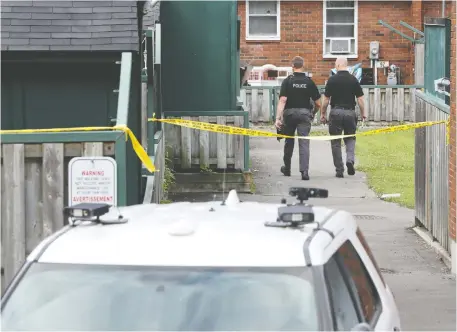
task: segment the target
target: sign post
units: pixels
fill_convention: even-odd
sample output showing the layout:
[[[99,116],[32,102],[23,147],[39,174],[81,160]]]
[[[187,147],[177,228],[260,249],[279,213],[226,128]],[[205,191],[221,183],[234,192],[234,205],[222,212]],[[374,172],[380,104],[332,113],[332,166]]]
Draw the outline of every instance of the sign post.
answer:
[[[113,206],[117,206],[117,163],[112,157],[76,157],[70,160],[68,174],[69,206],[75,205],[81,203],[105,203]]]

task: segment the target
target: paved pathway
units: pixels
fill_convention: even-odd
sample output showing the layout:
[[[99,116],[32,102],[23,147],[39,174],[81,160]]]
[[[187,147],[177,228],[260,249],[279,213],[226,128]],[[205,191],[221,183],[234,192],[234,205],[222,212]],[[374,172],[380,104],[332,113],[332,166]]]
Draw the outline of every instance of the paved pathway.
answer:
[[[329,142],[312,141],[311,145],[310,182],[301,182],[298,170],[297,144],[292,167],[292,177],[286,179],[279,171],[282,161],[282,153],[283,143],[271,138],[251,138],[251,152],[252,166],[256,187],[256,195],[241,195],[243,200],[251,200],[267,202],[279,202],[282,197],[288,197],[288,187],[300,185],[329,189],[329,198],[324,200],[313,200],[314,204],[323,204],[327,206],[344,209],[360,216],[359,223],[377,259],[378,263],[395,295],[401,313],[403,330],[456,331],[456,280],[432,249],[410,229],[414,222],[414,211],[382,201],[367,187],[365,174],[358,172],[355,176],[342,179],[335,178]]]

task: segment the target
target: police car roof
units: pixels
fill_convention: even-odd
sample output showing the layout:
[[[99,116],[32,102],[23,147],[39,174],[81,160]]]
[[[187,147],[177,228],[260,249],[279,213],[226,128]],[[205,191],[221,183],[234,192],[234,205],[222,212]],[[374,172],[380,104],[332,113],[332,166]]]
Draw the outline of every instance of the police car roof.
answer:
[[[131,206],[119,209],[123,216],[129,219],[128,223],[115,225],[90,224],[73,227],[68,231],[42,242],[27,259],[41,262],[58,263],[147,266],[215,266],[276,267],[314,265],[324,264],[323,249],[333,240],[327,232],[318,232],[313,236],[312,245],[308,242],[311,262],[306,262],[304,252],[306,238],[310,237],[316,225],[306,226],[304,230],[286,228],[266,227],[263,223],[276,221],[279,204],[248,202],[224,205],[219,202],[205,203],[175,203],[163,205],[152,204]],[[315,220],[321,223],[325,220],[325,228],[336,234],[344,228],[357,228],[354,219],[349,213],[321,207],[314,207]],[[119,211],[112,208],[109,214],[102,216],[104,220],[117,218]]]

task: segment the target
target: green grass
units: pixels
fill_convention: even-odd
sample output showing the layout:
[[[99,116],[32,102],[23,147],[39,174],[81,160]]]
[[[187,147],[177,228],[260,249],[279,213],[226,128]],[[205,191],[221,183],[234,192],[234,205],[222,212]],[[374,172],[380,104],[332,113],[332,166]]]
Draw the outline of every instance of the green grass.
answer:
[[[357,169],[366,173],[368,178],[368,185],[378,194],[393,194],[398,193],[402,195],[398,198],[393,198],[388,200],[409,208],[414,208],[414,130],[409,130],[392,133],[358,137],[356,147],[356,154],[358,162]]]
[[[329,135],[328,131],[311,131],[310,134],[310,136],[327,136]]]
[[[358,137],[356,147],[357,169],[366,173],[368,180],[368,184],[378,195],[399,193],[402,195],[398,198],[385,199],[409,208],[414,208],[414,130],[409,130],[392,133]],[[313,131],[309,136],[328,136],[328,131]]]

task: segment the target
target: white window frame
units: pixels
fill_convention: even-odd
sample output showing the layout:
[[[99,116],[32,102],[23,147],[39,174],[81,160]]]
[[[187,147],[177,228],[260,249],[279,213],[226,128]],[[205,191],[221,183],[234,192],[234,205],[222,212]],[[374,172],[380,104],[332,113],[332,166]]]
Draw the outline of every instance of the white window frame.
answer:
[[[358,10],[359,0],[353,0],[354,2],[354,53],[348,54],[344,54],[345,57],[349,59],[354,59],[358,58]],[[323,0],[323,59],[335,59],[342,54],[336,54],[326,53],[327,25],[327,0]],[[338,9],[344,9],[344,7],[338,7]],[[337,38],[330,38],[333,39],[339,39]]]
[[[281,36],[280,21],[281,16],[280,9],[280,0],[275,0],[277,5],[277,14],[275,15],[269,15],[272,16],[276,16],[277,18],[277,34],[275,35],[270,36],[260,35],[250,35],[249,32],[249,17],[254,15],[250,14],[249,13],[249,4],[250,0],[246,0],[246,40],[251,41],[279,41]],[[257,15],[260,16],[269,16],[267,15]]]

